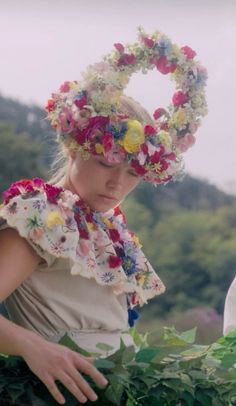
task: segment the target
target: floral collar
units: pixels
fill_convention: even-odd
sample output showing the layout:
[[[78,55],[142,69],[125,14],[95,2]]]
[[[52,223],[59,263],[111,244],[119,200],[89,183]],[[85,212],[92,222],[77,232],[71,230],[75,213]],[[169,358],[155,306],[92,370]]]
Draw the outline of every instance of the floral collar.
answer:
[[[128,304],[131,309],[137,305],[143,305],[149,299],[163,292],[165,287],[153,269],[141,250],[141,246],[136,235],[128,229],[124,215],[119,206],[106,213],[91,210],[79,197],[71,192],[44,182],[38,178],[31,180],[26,179],[14,183],[4,194],[4,202],[0,210],[0,214],[9,224],[17,228],[22,236],[29,239],[31,243],[57,257],[63,257],[71,259],[71,274],[95,279],[98,284],[111,287],[115,294],[127,293]]]

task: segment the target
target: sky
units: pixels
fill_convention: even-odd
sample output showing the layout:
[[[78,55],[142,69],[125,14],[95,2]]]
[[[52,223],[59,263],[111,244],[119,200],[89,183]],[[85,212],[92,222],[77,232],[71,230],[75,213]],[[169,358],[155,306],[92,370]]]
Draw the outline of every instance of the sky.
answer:
[[[0,0],[0,92],[3,96],[10,97],[28,104],[35,103],[44,106],[51,94],[66,80],[80,79],[80,72],[85,70],[88,64],[100,61],[102,56],[110,52],[115,42],[132,43],[137,40],[137,27],[141,25],[149,35],[156,30],[161,31],[180,46],[188,45],[197,52],[197,58],[208,70],[207,98],[209,113],[196,135],[197,139],[196,145],[185,154],[186,171],[192,175],[208,181],[230,191],[236,188],[236,113],[235,109],[236,79],[236,0]],[[126,90],[126,94],[135,98],[151,113],[158,107],[167,107],[174,92],[174,83],[156,71],[143,75],[139,73],[133,76]]]

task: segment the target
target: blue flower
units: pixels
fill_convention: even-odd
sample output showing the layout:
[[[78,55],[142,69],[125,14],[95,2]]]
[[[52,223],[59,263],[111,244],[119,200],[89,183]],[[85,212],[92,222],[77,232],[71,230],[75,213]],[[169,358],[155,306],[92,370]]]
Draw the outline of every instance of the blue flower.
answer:
[[[130,327],[133,327],[135,323],[135,321],[139,318],[139,314],[136,310],[132,309],[129,308],[128,311],[128,322]]]
[[[135,259],[129,256],[126,256],[122,258],[122,266],[127,276],[129,276],[136,272],[137,271]]]

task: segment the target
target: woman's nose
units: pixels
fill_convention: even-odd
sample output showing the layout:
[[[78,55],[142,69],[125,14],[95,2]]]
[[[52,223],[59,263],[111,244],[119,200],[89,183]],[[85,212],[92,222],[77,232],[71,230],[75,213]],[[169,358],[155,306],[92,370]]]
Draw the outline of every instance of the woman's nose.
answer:
[[[122,168],[114,168],[114,169],[111,173],[111,175],[108,180],[107,185],[112,189],[119,189],[122,187],[124,179],[124,174],[125,176],[124,170],[123,172]]]

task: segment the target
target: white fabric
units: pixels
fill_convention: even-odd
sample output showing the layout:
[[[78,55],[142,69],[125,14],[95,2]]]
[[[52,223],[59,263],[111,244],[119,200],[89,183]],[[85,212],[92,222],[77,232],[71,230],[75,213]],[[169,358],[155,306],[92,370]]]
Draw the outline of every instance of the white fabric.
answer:
[[[236,328],[236,277],[235,277],[227,293],[226,300],[225,299],[224,318],[224,324],[223,331],[224,335],[228,334],[230,331]]]

